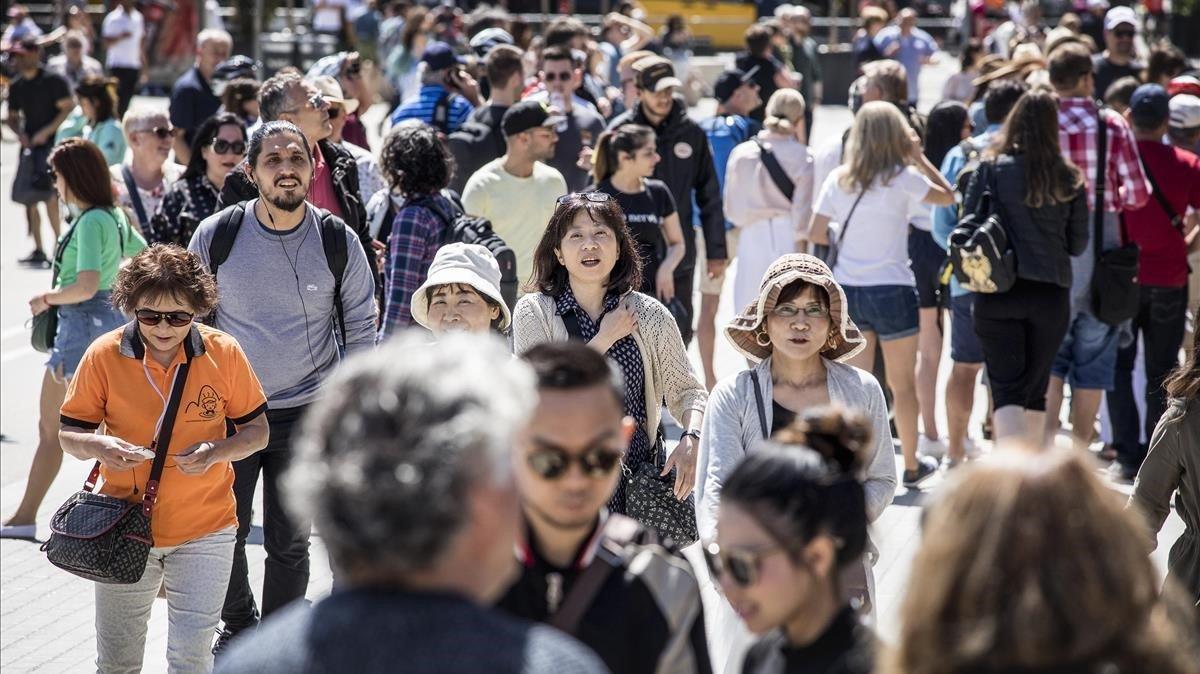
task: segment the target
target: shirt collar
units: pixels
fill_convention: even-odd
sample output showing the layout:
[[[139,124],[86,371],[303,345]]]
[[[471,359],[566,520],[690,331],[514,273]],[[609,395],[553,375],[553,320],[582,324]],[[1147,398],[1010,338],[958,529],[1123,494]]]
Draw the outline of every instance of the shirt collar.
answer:
[[[556,309],[556,315],[560,316],[570,311],[583,311],[568,282],[561,294],[555,299]],[[604,313],[614,310],[620,302],[620,296],[613,292],[607,292],[604,298],[603,307]]]
[[[1092,99],[1085,97],[1071,97],[1060,99],[1059,110],[1082,109],[1092,111],[1096,110],[1096,104]]]
[[[146,350],[138,329],[138,322],[136,319],[129,322],[123,330],[119,351],[122,356],[133,359],[143,360],[146,354]],[[202,336],[197,326],[193,323],[189,330],[188,336],[183,343],[185,353],[187,357],[192,358],[202,355],[206,352]]]
[[[514,551],[519,562],[526,568],[541,567],[563,571],[568,569],[557,569],[543,557],[538,547],[536,537],[526,518],[523,525],[524,537],[517,542]],[[573,555],[574,560],[571,565],[570,570],[581,571],[589,566],[595,555],[608,514],[607,510],[602,508],[598,516],[594,527],[581,543]]]

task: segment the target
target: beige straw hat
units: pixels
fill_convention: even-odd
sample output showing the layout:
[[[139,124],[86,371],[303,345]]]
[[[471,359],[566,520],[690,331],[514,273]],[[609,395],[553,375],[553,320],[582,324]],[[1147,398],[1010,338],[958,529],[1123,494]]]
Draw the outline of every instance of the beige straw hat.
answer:
[[[787,254],[775,261],[764,274],[758,298],[732,319],[725,329],[726,336],[737,350],[751,360],[760,361],[771,355],[773,348],[769,341],[762,339],[764,319],[774,307],[782,290],[795,281],[802,280],[825,289],[830,301],[831,336],[834,344],[822,351],[822,356],[837,361],[842,361],[856,354],[865,347],[865,340],[848,314],[846,297],[842,288],[834,279],[831,271],[821,259],[805,254]]]

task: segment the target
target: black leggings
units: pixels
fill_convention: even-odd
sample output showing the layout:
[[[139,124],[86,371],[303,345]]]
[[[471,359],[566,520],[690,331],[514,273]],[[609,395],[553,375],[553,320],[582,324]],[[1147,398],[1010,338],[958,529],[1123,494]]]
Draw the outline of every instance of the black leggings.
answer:
[[[982,345],[989,384],[996,409],[1012,405],[1035,411],[1045,411],[1045,396],[1054,359],[1069,328],[1070,316],[1069,289],[1052,284],[1019,279],[1008,293],[976,295],[974,313],[975,330]]]

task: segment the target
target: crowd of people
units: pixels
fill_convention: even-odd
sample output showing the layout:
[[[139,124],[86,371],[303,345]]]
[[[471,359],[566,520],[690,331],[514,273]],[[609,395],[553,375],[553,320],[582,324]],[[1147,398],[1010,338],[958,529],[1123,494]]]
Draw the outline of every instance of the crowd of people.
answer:
[[[222,29],[199,32],[194,66],[175,82],[168,105],[133,98],[144,64],[136,2],[120,0],[101,25],[105,65],[88,56],[91,34],[77,18],[56,38],[8,29],[4,46],[14,69],[6,122],[21,146],[11,197],[24,206],[35,250],[20,262],[51,269],[51,289],[29,300],[33,315],[54,318],[40,398],[39,440],[23,499],[0,533],[29,539],[64,455],[95,462],[103,494],[134,502],[152,493],[151,549],[140,581],[95,586],[97,670],[140,670],[152,601],[166,597],[171,670],[246,672],[373,670],[558,672],[1166,672],[1200,672],[1200,339],[1200,283],[1200,78],[1174,46],[1139,40],[1142,18],[1129,6],[1105,7],[1098,41],[1069,15],[1050,28],[1030,1],[984,39],[970,41],[940,103],[918,111],[922,67],[942,55],[913,10],[865,5],[855,43],[850,128],[833,134],[817,109],[825,92],[810,10],[786,4],[745,30],[745,49],[713,83],[696,82],[681,21],[655,34],[637,3],[621,3],[594,31],[576,17],[555,17],[536,35],[508,12],[378,2],[348,23],[347,2],[316,2],[313,28],[357,47],[267,75]],[[894,644],[876,640],[875,524],[902,488],[916,493],[937,473],[947,481],[928,509]],[[748,366],[719,380],[714,363],[719,299],[731,285],[735,317],[720,331]],[[335,575],[333,594],[309,605],[310,535],[319,528]],[[1186,530],[1173,548],[1164,585],[1149,558],[1174,497]],[[259,478],[265,571],[256,597],[246,552]],[[376,146],[362,116],[378,100],[371,73],[383,73],[387,131]],[[1135,483],[1125,509],[1095,468],[1105,462],[1109,480]],[[715,116],[694,120],[692,99],[703,90],[716,98]],[[986,378],[987,410],[974,411],[978,379]],[[944,389],[938,373],[947,340],[952,366]],[[57,243],[43,241],[42,207]],[[1058,442],[1066,404],[1070,439]]]

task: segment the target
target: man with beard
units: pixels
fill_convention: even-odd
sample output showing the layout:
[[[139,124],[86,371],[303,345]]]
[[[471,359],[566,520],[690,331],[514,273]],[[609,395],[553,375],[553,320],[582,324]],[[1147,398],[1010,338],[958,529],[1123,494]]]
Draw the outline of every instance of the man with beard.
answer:
[[[254,494],[260,471],[264,481],[264,545],[267,555],[261,614],[265,615],[304,595],[310,578],[308,550],[311,522],[294,519],[283,509],[280,479],[291,461],[290,439],[307,406],[319,397],[321,387],[340,360],[337,332],[341,332],[346,354],[372,349],[376,338],[373,275],[356,237],[339,219],[304,202],[314,178],[314,163],[309,144],[297,125],[278,121],[265,123],[252,134],[244,169],[259,193],[256,198],[213,215],[200,224],[189,246],[214,272],[223,298],[215,314],[216,325],[239,340],[267,394],[271,441],[263,451],[234,464],[239,527],[230,582],[222,617],[225,623],[214,652],[236,633],[256,626],[260,616],[249,583],[245,546],[250,527]],[[331,268],[327,245],[340,243],[345,266],[339,281]],[[225,240],[232,244],[222,252],[214,240]]]
[[[601,354],[579,342],[543,343],[523,355],[537,377],[539,402],[527,427],[517,440],[516,481],[522,504],[524,533],[516,548],[521,574],[496,607],[524,619],[548,623],[574,636],[597,653],[611,671],[632,674],[691,672],[705,674],[711,671],[698,584],[687,561],[659,543],[655,534],[628,517],[608,513],[604,508],[621,476],[621,462],[634,431],[634,420],[623,414],[624,386],[619,373]]]

